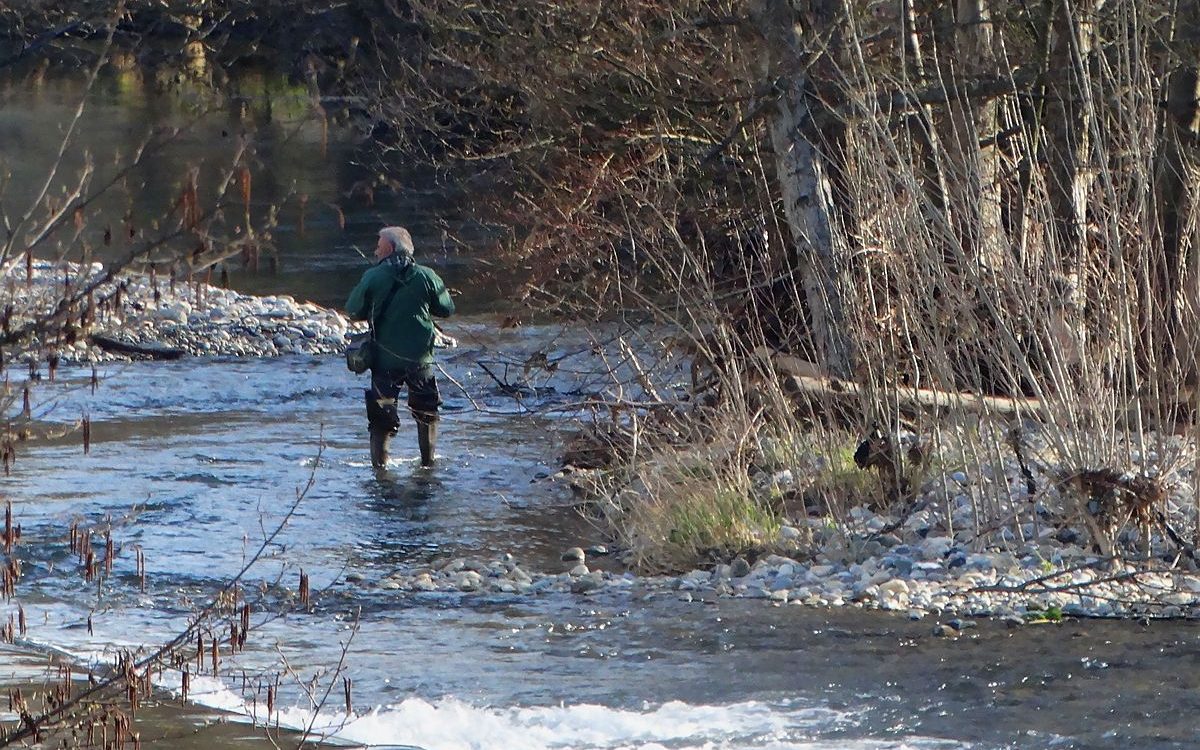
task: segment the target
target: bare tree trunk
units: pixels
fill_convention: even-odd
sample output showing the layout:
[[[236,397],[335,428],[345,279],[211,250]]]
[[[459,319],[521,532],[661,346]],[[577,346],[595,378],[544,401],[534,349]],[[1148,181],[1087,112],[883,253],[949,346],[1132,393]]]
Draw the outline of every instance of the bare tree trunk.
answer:
[[[956,222],[970,258],[993,270],[1001,268],[1007,260],[1007,242],[1002,220],[1002,204],[998,150],[994,137],[998,130],[998,102],[995,98],[972,99],[965,92],[967,82],[982,76],[994,76],[997,70],[993,28],[989,0],[957,0],[955,7],[955,31],[956,71],[959,75],[951,102],[952,142],[955,166],[959,173],[961,189],[956,201]],[[990,142],[984,148],[980,144],[985,138]]]
[[[775,155],[775,165],[785,216],[795,248],[796,264],[809,311],[813,341],[821,364],[837,377],[851,377],[853,354],[846,318],[845,239],[836,231],[835,208],[829,151],[823,150],[814,121],[810,77],[803,65],[805,53],[800,20],[786,0],[758,0],[754,15],[758,30],[768,42],[768,66],[783,82],[769,128]],[[836,18],[839,14],[825,7],[824,18]],[[841,0],[833,0],[826,5],[841,7]]]
[[[1195,383],[1200,375],[1197,371],[1197,348],[1200,343],[1200,331],[1196,331],[1200,304],[1200,272],[1197,242],[1197,184],[1200,179],[1197,150],[1200,146],[1200,68],[1194,63],[1200,50],[1200,11],[1194,1],[1180,2],[1176,19],[1176,48],[1183,63],[1171,72],[1168,80],[1162,158],[1158,176],[1159,210],[1163,252],[1155,282],[1159,287],[1155,292],[1156,303],[1162,306],[1165,330],[1157,355],[1168,360],[1171,372],[1183,372],[1188,383]]]
[[[1048,156],[1050,163],[1049,188],[1055,216],[1055,236],[1065,272],[1079,271],[1078,265],[1084,260],[1085,230],[1087,222],[1087,199],[1093,176],[1090,162],[1092,146],[1093,114],[1088,104],[1088,70],[1094,42],[1095,17],[1103,7],[1105,0],[1054,0],[1053,30],[1054,38],[1050,59],[1049,77],[1051,150]]]
[[[949,218],[946,214],[946,198],[949,191],[941,157],[939,142],[932,106],[927,103],[919,106],[915,115],[906,120],[916,152],[912,162],[921,165],[922,184],[928,201],[946,224]],[[917,15],[913,0],[901,0],[901,12],[900,19],[903,25],[902,79],[911,90],[923,87],[926,81],[926,63],[917,26]]]

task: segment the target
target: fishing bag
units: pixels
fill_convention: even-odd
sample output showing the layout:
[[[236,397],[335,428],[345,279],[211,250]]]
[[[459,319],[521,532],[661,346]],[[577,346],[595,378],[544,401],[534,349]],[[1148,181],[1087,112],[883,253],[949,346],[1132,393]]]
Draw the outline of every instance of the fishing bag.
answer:
[[[350,334],[345,349],[345,356],[347,368],[353,373],[361,374],[374,367],[377,345],[375,338],[375,330],[377,326],[377,321],[390,303],[399,287],[399,280],[395,279],[384,300],[370,320],[368,330],[362,332]]]
[[[362,332],[350,334],[345,350],[345,355],[347,367],[352,373],[361,374],[367,371],[373,365],[375,344],[374,340],[373,329],[369,329]]]

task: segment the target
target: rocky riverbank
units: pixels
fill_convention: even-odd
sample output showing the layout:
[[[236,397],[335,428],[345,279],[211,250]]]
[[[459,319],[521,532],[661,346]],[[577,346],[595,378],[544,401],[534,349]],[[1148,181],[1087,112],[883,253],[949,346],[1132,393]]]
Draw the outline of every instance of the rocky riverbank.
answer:
[[[1200,618],[1200,578],[1191,548],[1172,538],[1173,529],[1192,529],[1196,519],[1189,472],[1178,465],[1160,476],[1158,452],[1130,453],[1140,469],[1127,475],[1064,471],[1039,428],[1029,425],[1021,439],[1023,458],[1000,459],[972,473],[960,470],[929,478],[899,516],[860,504],[838,519],[811,509],[776,530],[756,554],[670,576],[634,577],[602,557],[594,570],[588,553],[578,547],[564,552],[561,570],[535,572],[507,556],[495,560],[449,559],[418,571],[399,571],[374,583],[384,589],[413,593],[517,594],[634,592],[638,596],[673,596],[685,602],[703,602],[722,597],[756,598],[777,606],[850,607],[888,611],[913,619],[936,618],[935,634],[954,635],[973,617],[994,617],[1014,625],[1064,617],[1115,618]],[[1162,518],[1146,528],[1124,520],[1105,519],[1103,504],[1131,500],[1120,493],[1140,482],[1151,483],[1164,494],[1156,500]],[[756,472],[755,491],[765,497],[783,492],[799,494],[807,480],[792,468]],[[1117,552],[1103,557],[1093,548],[1086,511]],[[1166,453],[1179,454],[1188,448],[1179,438],[1157,437],[1157,446]],[[1101,474],[1111,485],[1089,486],[1090,474]]]
[[[995,617],[1011,625],[1071,617],[1144,618],[1200,618],[1200,577],[1183,571],[1119,565],[1111,568],[1048,566],[1037,554],[1026,555],[970,553],[947,537],[933,536],[918,546],[897,545],[882,555],[849,564],[799,560],[781,555],[768,555],[751,564],[745,558],[676,576],[643,576],[590,568],[582,554],[569,553],[562,572],[537,571],[523,566],[509,554],[493,560],[465,558],[446,559],[424,568],[398,570],[377,581],[351,580],[352,584],[373,586],[402,595],[506,595],[535,596],[553,594],[597,595],[622,594],[639,597],[672,596],[686,603],[702,603],[725,597],[757,599],[776,606],[851,607],[892,612],[914,620],[935,618],[934,634],[952,636],[970,625],[969,617]]]
[[[69,362],[101,362],[160,356],[273,356],[285,354],[327,354],[342,351],[348,332],[362,329],[339,312],[309,303],[301,303],[287,295],[258,297],[202,283],[173,282],[160,276],[128,274],[94,288],[89,302],[80,303],[79,318],[86,320],[75,337],[34,342],[34,349]],[[66,290],[84,289],[104,275],[101,263],[85,267],[37,261],[28,270],[23,266],[11,269],[5,280],[5,291],[19,314],[10,324],[21,325],[20,316],[48,315]]]

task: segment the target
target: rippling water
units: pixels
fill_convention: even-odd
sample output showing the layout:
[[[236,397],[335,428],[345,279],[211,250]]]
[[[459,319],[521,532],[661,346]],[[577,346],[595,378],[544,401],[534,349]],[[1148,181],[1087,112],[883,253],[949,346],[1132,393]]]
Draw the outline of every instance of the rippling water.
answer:
[[[345,643],[356,715],[341,714],[341,690],[319,716],[286,684],[281,724],[315,727],[349,743],[427,748],[728,748],[1187,747],[1199,739],[1189,717],[1200,695],[1200,678],[1184,667],[1200,654],[1194,629],[1179,624],[1079,623],[1011,631],[987,624],[956,642],[931,637],[931,624],[880,614],[818,611],[731,600],[686,603],[669,594],[649,596],[639,589],[590,597],[408,594],[373,587],[383,575],[461,553],[492,558],[509,551],[530,569],[559,571],[562,548],[599,540],[552,486],[534,478],[553,469],[557,416],[525,414],[471,363],[479,356],[520,358],[550,331],[498,332],[485,350],[486,320],[459,323],[473,344],[450,354],[444,367],[469,395],[447,388],[448,409],[437,469],[422,471],[400,437],[396,461],[381,479],[367,466],[360,383],[333,357],[112,365],[94,397],[87,386],[90,372],[71,372],[44,390],[60,420],[90,413],[96,439],[85,457],[78,434],[23,451],[13,474],[0,484],[22,526],[25,567],[19,598],[31,624],[26,651],[54,647],[86,659],[166,639],[232,574],[285,512],[311,473],[316,482],[249,581],[294,587],[301,567],[313,578],[314,609],[261,625],[240,657],[227,660],[221,679],[193,681],[192,701],[244,714],[264,710],[248,701],[241,676],[276,669],[280,652],[304,678],[339,661]],[[95,526],[112,517],[117,551],[113,576],[101,589],[82,580],[64,534],[72,520]],[[591,384],[559,375],[542,383],[542,404],[567,404]],[[147,585],[142,593],[135,575],[135,545],[146,551]]]
[[[463,348],[445,353],[447,412],[435,471],[418,469],[412,426],[404,425],[389,473],[379,478],[368,467],[361,387],[335,358],[186,361],[105,366],[94,396],[90,370],[63,371],[57,383],[39,386],[39,415],[65,425],[87,414],[92,422],[92,451],[84,456],[79,433],[21,447],[15,469],[0,485],[22,527],[24,572],[17,599],[0,607],[0,619],[22,605],[31,627],[19,648],[0,652],[0,681],[34,680],[48,651],[86,663],[168,639],[236,572],[284,517],[311,476],[314,483],[245,582],[268,602],[286,605],[303,569],[315,589],[313,610],[271,620],[262,608],[244,654],[226,659],[220,678],[194,679],[186,711],[162,706],[142,718],[143,743],[160,747],[269,746],[260,731],[234,723],[193,730],[213,717],[200,706],[262,717],[262,683],[285,659],[301,683],[342,659],[353,682],[353,716],[343,715],[340,688],[317,715],[293,679],[284,680],[278,722],[358,744],[443,750],[462,748],[881,749],[1195,747],[1200,741],[1193,719],[1200,704],[1197,633],[1188,624],[1072,623],[1010,631],[986,623],[955,642],[931,637],[931,623],[853,611],[826,612],[747,601],[688,602],[639,590],[585,597],[406,594],[373,586],[383,576],[457,554],[493,558],[510,551],[529,570],[559,571],[562,548],[602,541],[556,486],[536,478],[555,469],[562,415],[604,383],[586,330],[500,329],[495,320],[476,316],[450,324]],[[440,245],[433,204],[419,191],[390,206],[348,206],[345,231],[330,211],[311,213],[303,236],[288,208],[276,233],[285,249],[281,274],[233,274],[241,289],[337,302],[362,266],[348,245],[368,242],[382,222],[411,222],[433,261],[477,300],[488,295],[471,262]],[[334,142],[324,163],[302,156],[315,152],[314,131],[262,128],[255,196],[264,201],[287,195],[289,181],[298,182],[314,206],[345,201],[350,171],[328,166],[351,160],[351,146]],[[17,136],[30,153],[73,106],[70,80],[32,90],[10,85],[0,123],[0,155],[11,165]],[[180,116],[147,93],[111,86],[97,93],[85,133],[92,148],[128,148],[137,126]],[[114,571],[102,586],[83,580],[66,538],[70,524],[113,528]],[[211,156],[225,122],[215,122],[156,163],[148,192],[168,193],[189,162]],[[478,364],[484,360],[499,377],[517,377],[534,351],[573,355],[553,377],[538,371],[523,404],[504,394]],[[136,548],[146,555],[146,590],[136,577]],[[15,165],[34,175],[39,167],[32,159]],[[167,673],[162,690],[177,687],[179,676]]]

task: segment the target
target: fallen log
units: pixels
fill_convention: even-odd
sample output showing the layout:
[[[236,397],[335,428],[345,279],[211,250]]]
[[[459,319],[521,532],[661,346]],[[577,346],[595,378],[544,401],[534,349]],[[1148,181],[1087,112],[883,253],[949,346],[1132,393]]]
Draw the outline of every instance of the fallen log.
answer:
[[[877,391],[869,394],[863,385],[831,377],[813,362],[782,352],[774,351],[766,347],[760,347],[753,353],[771,367],[785,392],[793,397],[822,402],[827,408],[845,415],[861,414],[863,406],[882,395]],[[1046,406],[1037,398],[990,396],[975,393],[897,386],[890,391],[891,399],[903,415],[913,417],[948,411],[1040,418],[1046,416]]]
[[[172,360],[181,358],[187,353],[185,350],[172,347],[156,342],[136,343],[101,334],[91,334],[90,339],[93,344],[103,350],[127,355],[159,360]]]
[[[942,412],[965,412],[1008,416],[1043,418],[1046,414],[1046,406],[1039,399],[989,396],[974,393],[903,387],[899,386],[894,389],[894,403],[903,415],[910,416]],[[798,375],[787,375],[782,378],[782,386],[785,392],[793,396],[824,403],[838,410],[859,410],[871,395],[877,397],[877,393],[869,394],[862,385],[833,378]]]

